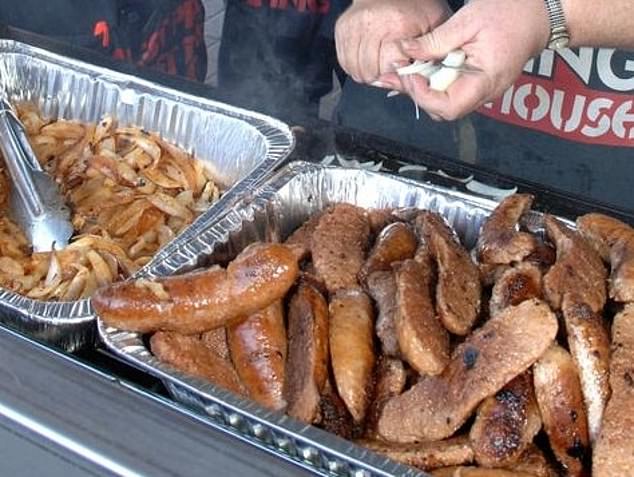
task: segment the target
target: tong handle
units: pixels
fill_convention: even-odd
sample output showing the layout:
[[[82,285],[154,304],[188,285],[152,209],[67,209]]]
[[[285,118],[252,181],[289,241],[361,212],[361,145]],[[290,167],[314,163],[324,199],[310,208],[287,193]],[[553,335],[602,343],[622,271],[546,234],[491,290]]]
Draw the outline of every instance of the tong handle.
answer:
[[[32,158],[28,158],[23,145],[20,141],[10,118],[13,113],[10,109],[4,108],[0,110],[0,139],[0,150],[5,159],[5,163],[12,180],[12,185],[20,195],[32,217],[37,217],[44,213],[45,208],[32,176],[33,167]],[[30,146],[27,141],[27,146],[30,151]]]

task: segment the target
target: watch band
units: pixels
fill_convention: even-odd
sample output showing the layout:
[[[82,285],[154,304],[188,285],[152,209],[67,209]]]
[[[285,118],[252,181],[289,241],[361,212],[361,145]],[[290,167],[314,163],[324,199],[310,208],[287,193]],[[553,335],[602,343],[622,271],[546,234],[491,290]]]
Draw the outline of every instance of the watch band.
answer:
[[[545,0],[545,2],[548,13],[550,25],[550,37],[547,45],[549,49],[560,49],[565,48],[569,45],[570,38],[562,5],[560,0]]]

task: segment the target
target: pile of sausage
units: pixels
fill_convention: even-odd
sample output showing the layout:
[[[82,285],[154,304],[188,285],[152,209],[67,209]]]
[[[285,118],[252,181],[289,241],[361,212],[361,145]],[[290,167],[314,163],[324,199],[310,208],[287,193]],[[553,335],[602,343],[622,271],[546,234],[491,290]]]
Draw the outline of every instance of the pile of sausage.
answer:
[[[444,476],[486,476],[633,475],[634,467],[634,339],[634,230],[624,223],[596,213],[578,218],[576,231],[550,215],[544,216],[545,239],[522,228],[521,220],[533,204],[531,195],[517,194],[504,199],[483,225],[475,249],[469,253],[440,215],[422,210],[365,210],[349,204],[336,204],[310,218],[282,244],[259,243],[249,246],[228,265],[159,280],[119,283],[96,291],[93,305],[106,325],[151,334],[151,352],[168,364],[264,405],[337,434],[401,462]]]

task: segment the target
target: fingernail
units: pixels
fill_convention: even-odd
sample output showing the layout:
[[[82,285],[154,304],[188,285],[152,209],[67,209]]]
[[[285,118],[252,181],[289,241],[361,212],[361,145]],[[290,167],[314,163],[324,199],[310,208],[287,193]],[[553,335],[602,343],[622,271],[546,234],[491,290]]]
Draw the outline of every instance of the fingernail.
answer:
[[[390,88],[390,86],[388,84],[378,80],[371,82],[371,86],[373,86],[379,88]]]

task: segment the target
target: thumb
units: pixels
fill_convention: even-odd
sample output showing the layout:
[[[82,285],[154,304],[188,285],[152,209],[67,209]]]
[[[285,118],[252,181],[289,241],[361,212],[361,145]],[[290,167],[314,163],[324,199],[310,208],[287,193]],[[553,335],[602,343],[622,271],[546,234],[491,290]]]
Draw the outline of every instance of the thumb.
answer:
[[[472,35],[470,25],[465,23],[460,16],[460,11],[451,17],[444,23],[425,34],[418,37],[401,41],[401,47],[404,53],[411,58],[423,60],[438,59],[445,58],[451,51],[459,49],[471,39]]]

